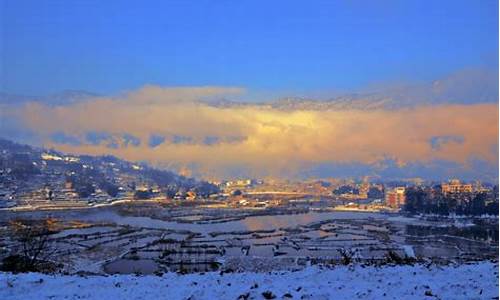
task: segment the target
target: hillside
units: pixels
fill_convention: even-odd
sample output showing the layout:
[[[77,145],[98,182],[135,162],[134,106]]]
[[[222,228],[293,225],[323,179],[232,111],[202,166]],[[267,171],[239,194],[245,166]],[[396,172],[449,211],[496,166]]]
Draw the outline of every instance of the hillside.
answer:
[[[206,197],[211,194],[217,192],[217,187],[209,183],[182,176],[169,171],[156,169],[142,163],[133,163],[110,156],[70,155],[51,150],[22,145],[0,138],[0,203],[4,204],[8,201],[23,201],[40,200],[49,201],[81,199],[91,202],[108,201],[121,198],[129,198],[144,199],[155,197],[185,198],[188,192],[201,197]]]

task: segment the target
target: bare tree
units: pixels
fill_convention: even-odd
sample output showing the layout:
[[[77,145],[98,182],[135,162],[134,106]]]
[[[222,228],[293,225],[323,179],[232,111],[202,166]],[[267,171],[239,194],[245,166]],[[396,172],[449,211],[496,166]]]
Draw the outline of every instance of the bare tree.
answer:
[[[344,265],[350,265],[353,261],[353,257],[355,253],[354,251],[350,249],[340,248],[341,249],[337,249],[341,257],[341,263]]]
[[[37,271],[43,271],[48,268],[47,263],[56,250],[53,246],[50,235],[56,232],[53,230],[54,221],[50,219],[47,219],[42,221],[34,221],[28,222],[16,221],[12,221],[10,225],[12,231],[15,244],[11,255],[3,260],[2,268],[6,271],[22,272]]]

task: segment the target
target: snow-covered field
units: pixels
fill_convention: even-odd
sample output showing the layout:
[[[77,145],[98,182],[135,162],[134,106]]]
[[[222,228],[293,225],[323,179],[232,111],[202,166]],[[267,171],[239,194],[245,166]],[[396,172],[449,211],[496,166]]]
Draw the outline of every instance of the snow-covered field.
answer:
[[[171,273],[161,276],[139,276],[127,275],[78,277],[80,276],[44,275],[35,273],[15,275],[7,273],[0,273],[0,299],[193,299],[275,299],[334,299],[487,299],[498,298],[498,263],[481,262],[456,266],[403,266],[365,267],[361,266],[349,267],[338,267],[334,269],[323,269],[316,267],[309,267],[301,271],[291,272],[259,273],[213,273],[181,275]]]

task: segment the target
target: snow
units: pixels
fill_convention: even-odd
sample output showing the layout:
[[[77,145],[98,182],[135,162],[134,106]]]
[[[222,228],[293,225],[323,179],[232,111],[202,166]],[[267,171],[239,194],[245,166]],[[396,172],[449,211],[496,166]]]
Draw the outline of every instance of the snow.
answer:
[[[490,262],[477,263],[448,266],[387,266],[379,267],[358,265],[349,267],[341,266],[331,269],[322,268],[317,266],[294,272],[254,273],[212,273],[181,275],[170,273],[159,276],[145,276],[123,275],[107,276],[45,275],[36,273],[20,274],[0,273],[0,299],[179,299],[246,299],[264,299],[263,293],[270,292],[278,299],[287,299],[285,295],[298,299],[488,299],[498,297],[498,263]]]
[[[402,247],[407,257],[414,258],[416,257],[414,251],[413,247],[410,245],[402,245]]]

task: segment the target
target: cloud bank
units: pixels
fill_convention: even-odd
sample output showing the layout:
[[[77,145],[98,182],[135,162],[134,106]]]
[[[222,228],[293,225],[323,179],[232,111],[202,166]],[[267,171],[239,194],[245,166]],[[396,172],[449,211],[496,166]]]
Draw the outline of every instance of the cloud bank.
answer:
[[[367,110],[347,107],[341,110],[328,110],[306,109],[282,110],[264,105],[252,105],[221,107],[208,104],[206,100],[245,93],[243,89],[222,87],[198,87],[166,88],[148,86],[116,97],[101,97],[67,105],[51,106],[36,102],[28,103],[9,114],[42,139],[45,146],[72,153],[87,154],[112,154],[129,160],[150,162],[156,165],[210,178],[224,178],[235,175],[284,177],[291,178],[303,175],[305,170],[322,165],[340,165],[359,164],[380,168],[389,160],[401,168],[410,165],[430,165],[442,160],[466,168],[474,168],[472,161],[480,161],[496,169],[498,162],[498,103],[420,105],[395,109],[380,108]]]

